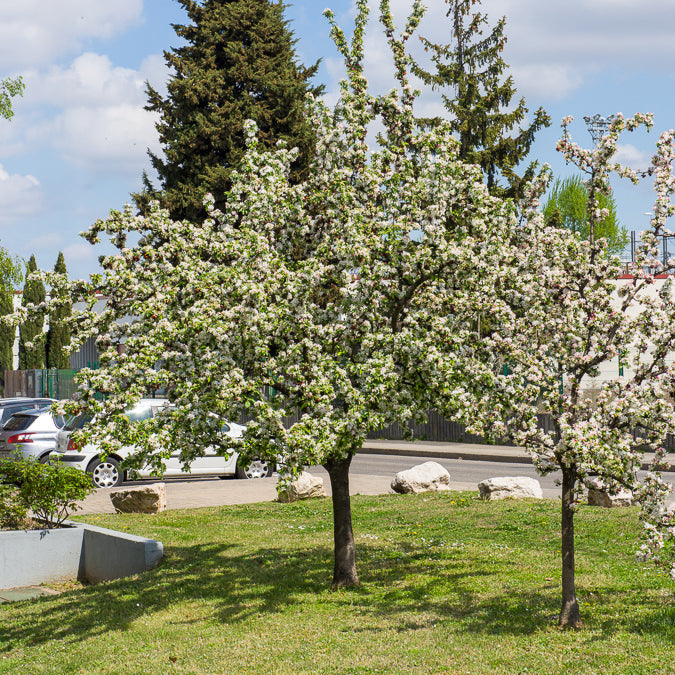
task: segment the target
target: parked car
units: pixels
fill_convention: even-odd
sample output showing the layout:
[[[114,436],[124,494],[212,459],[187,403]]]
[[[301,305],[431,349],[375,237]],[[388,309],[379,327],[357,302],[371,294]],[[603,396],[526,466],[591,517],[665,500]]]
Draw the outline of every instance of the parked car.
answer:
[[[83,414],[68,421],[58,433],[55,454],[63,464],[74,467],[89,473],[95,487],[116,487],[127,479],[127,473],[118,465],[134,451],[133,447],[124,448],[102,459],[98,448],[94,444],[79,448],[70,438],[72,432],[81,428],[91,420],[90,416]],[[165,462],[166,466],[164,476],[201,475],[236,476],[240,478],[260,478],[272,475],[274,468],[272,464],[258,459],[243,467],[238,463],[238,454],[234,453],[228,458],[216,454],[215,448],[209,448],[203,457],[194,458],[188,474],[182,468],[178,452],[173,453]],[[149,419],[170,402],[164,399],[141,399],[127,414],[132,422]],[[234,438],[240,437],[245,430],[244,426],[232,423],[222,425],[222,432]],[[134,475],[145,477],[151,476],[151,469],[134,470]]]
[[[13,414],[7,421],[0,431],[0,460],[14,457],[33,458],[43,463],[47,461],[51,452],[55,449],[57,432],[65,425],[64,417],[52,414],[50,406],[33,410],[26,410]]]
[[[0,398],[0,427],[4,425],[15,413],[25,410],[43,408],[56,402],[55,399],[42,397],[13,397],[9,398]]]

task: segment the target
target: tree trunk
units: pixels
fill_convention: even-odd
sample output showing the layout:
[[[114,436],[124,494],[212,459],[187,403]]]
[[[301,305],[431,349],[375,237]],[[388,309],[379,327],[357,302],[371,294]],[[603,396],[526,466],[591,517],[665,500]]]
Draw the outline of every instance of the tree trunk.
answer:
[[[574,488],[577,480],[576,468],[573,464],[571,467],[562,466],[562,516],[561,521],[562,539],[561,543],[562,563],[562,603],[558,626],[577,628],[581,626],[581,621],[575,587],[574,532]]]
[[[351,454],[344,460],[329,460],[323,465],[329,474],[331,483],[332,493],[334,524],[334,573],[332,585],[333,589],[359,585],[355,562],[355,547],[352,526],[349,481],[349,470],[353,454]]]

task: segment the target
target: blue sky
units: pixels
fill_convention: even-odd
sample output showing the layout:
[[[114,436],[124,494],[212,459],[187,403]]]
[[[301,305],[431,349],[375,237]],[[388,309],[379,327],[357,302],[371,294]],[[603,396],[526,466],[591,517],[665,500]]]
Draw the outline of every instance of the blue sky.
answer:
[[[99,250],[78,237],[93,221],[130,200],[130,193],[140,188],[142,171],[149,168],[146,150],[160,151],[152,114],[143,110],[145,80],[160,90],[169,75],[161,52],[179,43],[171,25],[187,21],[182,7],[173,0],[62,0],[58,3],[37,0],[0,3],[0,77],[22,74],[26,84],[25,97],[15,100],[15,116],[10,123],[0,119],[0,244],[24,260],[34,253],[41,268],[52,268],[60,250],[64,251],[70,275],[79,278],[97,270]],[[647,165],[660,130],[674,128],[675,1],[654,0],[644,3],[622,0],[483,0],[481,7],[492,23],[506,15],[509,41],[504,55],[518,90],[532,111],[542,105],[552,117],[553,125],[538,136],[531,157],[551,163],[557,177],[574,173],[554,151],[562,116],[574,115],[572,131],[577,141],[590,146],[590,137],[581,118],[588,114],[654,112],[656,121],[653,133],[624,137],[619,158],[637,169]],[[349,31],[354,13],[351,0],[297,0],[286,10],[296,37],[298,59],[307,64],[324,59],[317,80],[326,84],[328,102],[334,102],[342,69],[321,10],[327,5],[335,11],[339,24]],[[651,207],[651,185],[645,184],[636,189],[614,182],[620,220],[629,229],[644,230]],[[373,14],[367,44],[367,74],[374,90],[385,91],[392,85],[391,63],[375,21],[377,2],[372,0]],[[419,32],[437,42],[447,41],[449,28],[444,1],[427,0],[428,11]],[[442,114],[439,94],[425,91],[419,101],[419,114]],[[401,25],[411,0],[392,0],[393,10]]]

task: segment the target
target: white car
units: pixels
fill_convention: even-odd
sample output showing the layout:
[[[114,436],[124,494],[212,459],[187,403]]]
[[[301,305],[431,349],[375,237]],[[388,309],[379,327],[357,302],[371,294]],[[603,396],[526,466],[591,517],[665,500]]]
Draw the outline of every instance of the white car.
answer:
[[[98,488],[116,487],[127,478],[126,472],[118,465],[133,452],[133,447],[125,448],[102,459],[99,455],[99,449],[92,444],[79,449],[70,439],[71,433],[91,420],[85,415],[81,415],[68,421],[57,435],[56,449],[51,458],[60,459],[62,464],[77,468],[90,474],[93,484]],[[194,459],[187,474],[183,469],[177,452],[165,460],[166,469],[164,476],[204,475],[235,476],[242,478],[261,478],[271,476],[274,470],[274,465],[261,460],[254,461],[246,466],[241,466],[238,462],[238,454],[234,453],[228,458],[216,454],[214,449],[209,448],[203,457],[198,457]],[[127,414],[132,422],[151,418],[161,409],[170,403],[165,399],[141,399]],[[223,432],[234,438],[240,437],[246,428],[242,425],[231,423],[222,426]],[[151,469],[134,469],[134,476],[151,477]]]

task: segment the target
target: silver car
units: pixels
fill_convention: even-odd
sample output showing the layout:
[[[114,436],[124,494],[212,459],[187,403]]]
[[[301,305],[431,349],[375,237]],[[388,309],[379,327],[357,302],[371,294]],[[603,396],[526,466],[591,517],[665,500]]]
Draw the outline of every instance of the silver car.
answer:
[[[81,428],[92,420],[90,415],[82,414],[69,420],[57,435],[57,445],[54,458],[59,459],[63,465],[74,467],[90,474],[94,486],[98,488],[115,487],[121,484],[127,477],[126,472],[119,464],[134,451],[134,447],[126,447],[104,458],[99,457],[100,449],[94,445],[77,446],[70,438],[72,432]],[[274,465],[263,460],[255,460],[245,465],[239,463],[237,452],[233,453],[227,458],[217,454],[216,448],[207,448],[203,456],[197,457],[192,461],[188,475],[183,469],[179,451],[172,452],[166,461],[164,476],[202,475],[233,476],[240,478],[260,478],[272,476]],[[149,419],[165,406],[170,405],[166,399],[142,399],[126,413],[131,422]],[[245,426],[229,423],[222,426],[222,433],[235,438],[239,437],[245,432]],[[151,469],[142,468],[133,472],[135,477],[151,477]]]
[[[64,425],[65,421],[63,417],[52,413],[49,407],[32,410],[26,410],[13,414],[0,431],[0,459],[15,458],[33,458],[43,463],[47,461],[51,452],[55,449],[57,433]]]
[[[0,398],[0,428],[10,419],[13,414],[26,410],[33,410],[46,407],[56,402],[55,399],[47,398],[12,397],[10,398]]]

